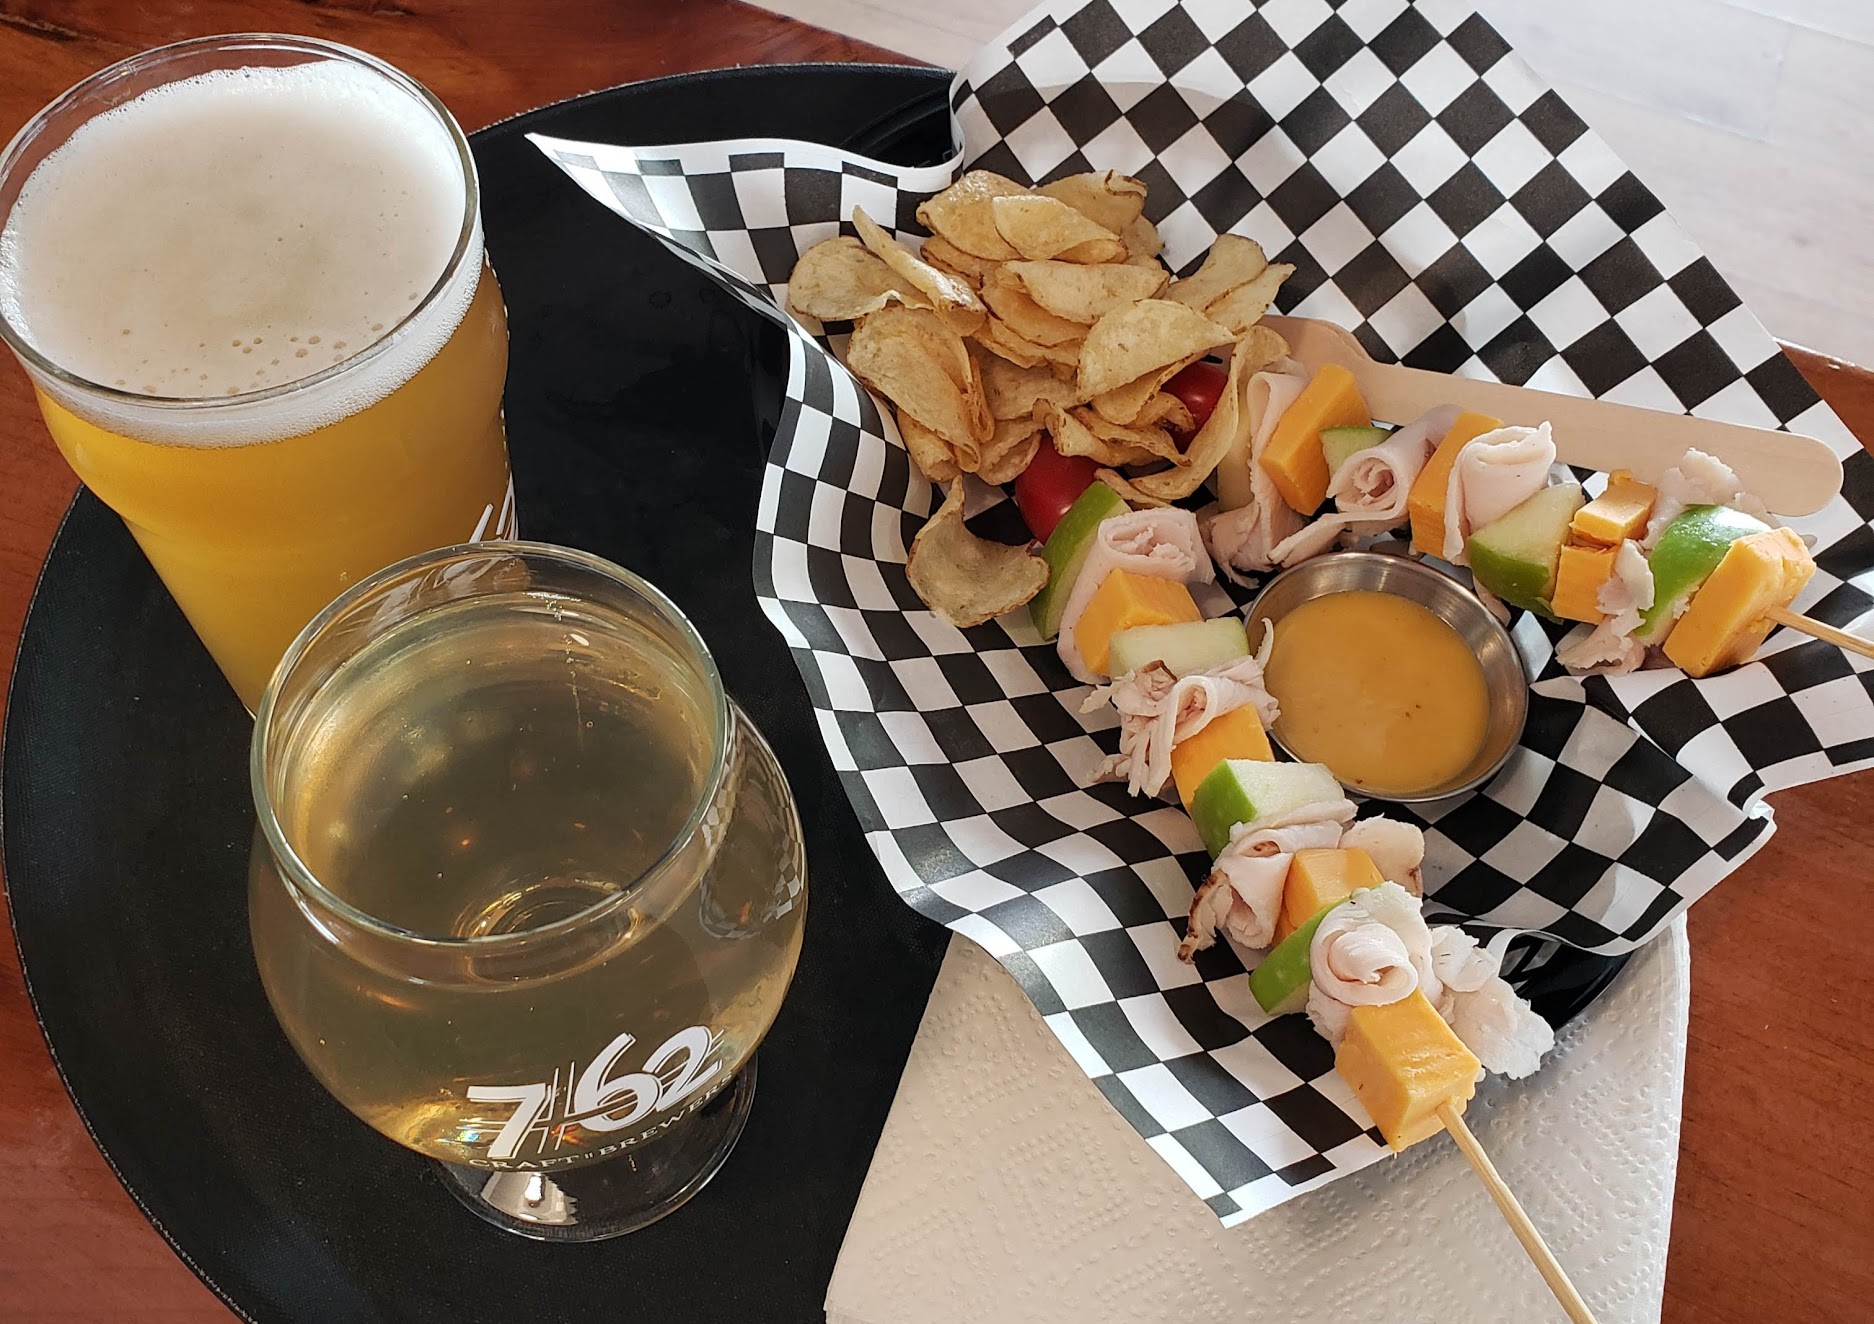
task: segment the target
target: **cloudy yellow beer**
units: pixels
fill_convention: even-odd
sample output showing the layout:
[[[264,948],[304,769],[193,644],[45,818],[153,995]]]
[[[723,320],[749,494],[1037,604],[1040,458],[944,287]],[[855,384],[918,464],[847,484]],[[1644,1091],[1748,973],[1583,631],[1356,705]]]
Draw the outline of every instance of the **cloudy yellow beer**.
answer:
[[[249,710],[290,639],[335,594],[384,565],[432,547],[512,533],[513,511],[501,410],[508,340],[500,291],[484,260],[472,167],[448,113],[386,65],[325,44],[269,37],[264,53],[235,39],[185,44],[137,58],[145,90],[126,101],[81,84],[24,131],[0,164],[0,328],[28,368],[53,438],[83,482],[119,513]]]

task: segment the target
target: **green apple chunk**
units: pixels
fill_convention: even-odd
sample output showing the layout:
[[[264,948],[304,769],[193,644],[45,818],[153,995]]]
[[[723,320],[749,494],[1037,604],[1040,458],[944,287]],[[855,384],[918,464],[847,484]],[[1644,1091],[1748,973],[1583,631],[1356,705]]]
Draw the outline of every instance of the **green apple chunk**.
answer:
[[[1252,825],[1313,803],[1344,799],[1342,786],[1325,765],[1226,758],[1203,779],[1192,798],[1191,815],[1208,850],[1214,858],[1230,843],[1233,828],[1240,823]]]
[[[1374,425],[1326,428],[1320,434],[1323,451],[1330,475],[1334,474],[1355,453],[1382,444],[1390,434],[1390,429]]]
[[[1204,671],[1247,656],[1249,651],[1246,631],[1241,617],[1229,616],[1203,621],[1133,627],[1114,633],[1110,641],[1109,670],[1114,677],[1125,675],[1155,660],[1163,663],[1176,677]]]
[[[1546,487],[1474,534],[1467,541],[1467,553],[1476,583],[1512,606],[1547,614],[1561,549],[1575,512],[1583,505],[1583,492],[1578,484],[1560,484]]]
[[[1691,598],[1724,557],[1735,539],[1767,530],[1768,526],[1754,517],[1724,505],[1689,506],[1663,529],[1647,561],[1654,580],[1654,603],[1643,615],[1633,637],[1648,645],[1662,644]]]
[[[1049,581],[1030,603],[1031,620],[1043,640],[1053,639],[1058,633],[1072,587],[1091,548],[1099,525],[1108,518],[1126,513],[1129,507],[1113,489],[1100,482],[1094,482],[1070,506],[1044,544],[1042,554],[1049,567]]]
[[[1311,944],[1318,928],[1325,916],[1343,902],[1337,902],[1324,907],[1268,952],[1249,976],[1250,989],[1264,1012],[1272,1017],[1300,1012],[1305,1009],[1311,984]]]

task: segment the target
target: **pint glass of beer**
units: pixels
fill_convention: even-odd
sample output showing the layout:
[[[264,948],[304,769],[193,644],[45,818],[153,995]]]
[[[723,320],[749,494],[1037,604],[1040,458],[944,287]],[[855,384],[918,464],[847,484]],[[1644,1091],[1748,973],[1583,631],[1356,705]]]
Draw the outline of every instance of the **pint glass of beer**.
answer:
[[[0,334],[25,366],[56,444],[87,487],[118,512],[250,712],[287,643],[328,600],[373,571],[424,549],[512,533],[514,516],[501,409],[507,350],[505,307],[484,257],[475,168],[459,126],[427,90],[370,55],[307,38],[250,34],[185,42],[131,58],[79,84],[29,122],[0,159]]]
[[[739,1135],[754,1087],[753,1053],[779,1011],[800,951],[806,896],[804,848],[792,795],[772,752],[723,690],[714,663],[687,619],[650,584],[595,557],[538,544],[494,542],[427,553],[367,578],[324,610],[290,647],[258,706],[250,771],[260,827],[250,877],[250,926],[261,981],[289,1040],[326,1089],[387,1138],[440,1161],[450,1188],[489,1222],[540,1239],[583,1240],[625,1233],[673,1210],[710,1179]]]

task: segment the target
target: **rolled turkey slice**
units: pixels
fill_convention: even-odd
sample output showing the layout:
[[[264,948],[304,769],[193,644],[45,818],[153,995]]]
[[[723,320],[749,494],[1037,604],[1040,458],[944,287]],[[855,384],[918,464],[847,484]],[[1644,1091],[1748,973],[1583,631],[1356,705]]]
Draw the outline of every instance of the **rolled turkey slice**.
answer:
[[[1220,511],[1207,517],[1204,527],[1205,543],[1215,561],[1234,583],[1247,583],[1243,574],[1265,572],[1275,567],[1273,548],[1302,530],[1305,520],[1285,503],[1260,462],[1281,416],[1299,397],[1309,381],[1308,370],[1292,360],[1284,360],[1274,369],[1254,374],[1244,388],[1251,438],[1249,458],[1249,500],[1237,509]]]
[[[1286,568],[1326,552],[1345,535],[1358,536],[1387,532],[1405,522],[1410,486],[1461,411],[1446,405],[1399,429],[1382,444],[1353,454],[1335,473],[1329,487],[1339,512],[1314,519],[1273,547],[1268,555],[1275,565]]]
[[[1442,556],[1454,565],[1468,565],[1466,542],[1471,534],[1512,510],[1547,485],[1549,471],[1557,456],[1548,422],[1536,427],[1509,426],[1486,433],[1468,443],[1458,455],[1447,483]]]
[[[1571,671],[1586,674],[1623,674],[1637,669],[1645,660],[1646,647],[1631,637],[1641,622],[1643,612],[1654,604],[1655,588],[1648,560],[1634,540],[1625,540],[1616,553],[1612,574],[1599,590],[1596,603],[1604,618],[1589,632],[1574,632],[1557,647],[1556,658]]]
[[[1419,900],[1390,880],[1374,888],[1361,890],[1322,917],[1309,950],[1312,976],[1306,1011],[1318,1032],[1337,1046],[1346,1030],[1347,1016],[1355,1005],[1386,1005],[1422,989],[1435,1005],[1443,991],[1433,966],[1432,936],[1422,917]]]
[[[1650,551],[1667,525],[1688,507],[1698,505],[1726,505],[1769,522],[1770,516],[1762,502],[1744,490],[1736,473],[1720,459],[1696,449],[1688,449],[1677,465],[1664,471],[1656,485],[1656,501],[1641,542],[1642,550]]]
[[[1173,746],[1197,734],[1213,721],[1241,707],[1254,706],[1265,730],[1279,717],[1279,706],[1264,686],[1263,667],[1272,637],[1267,637],[1261,654],[1239,658],[1207,670],[1175,678],[1163,662],[1153,662],[1118,680],[1107,690],[1098,692],[1082,707],[1096,706],[1099,699],[1109,696],[1121,719],[1120,749],[1102,763],[1095,780],[1126,780],[1130,793],[1158,796],[1171,776]]]
[[[1212,564],[1205,551],[1195,515],[1178,507],[1134,511],[1102,521],[1069,595],[1060,626],[1057,650],[1074,678],[1092,684],[1100,678],[1087,667],[1075,638],[1076,626],[1099,587],[1115,569],[1189,583],[1213,583],[1215,577]]]
[[[1316,802],[1251,829],[1240,825],[1195,893],[1187,920],[1187,932],[1176,953],[1181,961],[1190,962],[1196,952],[1212,947],[1218,930],[1249,949],[1269,946],[1281,911],[1283,888],[1293,853],[1300,849],[1334,847],[1357,811],[1352,802],[1342,799]]]
[[[1430,456],[1461,412],[1456,405],[1437,407],[1393,432],[1382,444],[1352,453],[1331,477],[1328,492],[1343,516],[1360,519],[1390,521],[1383,527],[1392,528],[1405,521],[1409,491]]]

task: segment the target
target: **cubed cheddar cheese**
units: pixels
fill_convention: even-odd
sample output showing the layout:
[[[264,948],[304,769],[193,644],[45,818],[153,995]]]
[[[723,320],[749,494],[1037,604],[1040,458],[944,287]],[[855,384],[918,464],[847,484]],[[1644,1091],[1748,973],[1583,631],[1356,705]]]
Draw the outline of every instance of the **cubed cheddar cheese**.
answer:
[[[1738,538],[1698,591],[1664,643],[1665,656],[1692,677],[1701,677],[1748,660],[1775,625],[1766,614],[1773,607],[1788,607],[1814,574],[1816,566],[1800,536],[1786,527]]]
[[[1598,604],[1599,591],[1612,575],[1617,549],[1570,544],[1562,547],[1550,603],[1551,612],[1562,619],[1597,624],[1603,616]]]
[[[1359,848],[1305,848],[1294,853],[1284,885],[1281,911],[1274,934],[1274,942],[1279,943],[1320,911],[1348,898],[1355,891],[1379,886],[1384,880],[1369,855]]]
[[[1571,535],[1577,541],[1605,547],[1617,547],[1624,540],[1638,537],[1651,514],[1657,497],[1657,489],[1651,485],[1634,479],[1629,471],[1617,470],[1610,474],[1607,487],[1602,494],[1576,512],[1571,523]]]
[[[1287,505],[1303,515],[1312,515],[1325,500],[1330,477],[1320,435],[1323,429],[1369,425],[1372,420],[1353,374],[1339,364],[1323,364],[1300,395],[1281,416],[1259,461]]]
[[[1442,556],[1445,532],[1443,515],[1450,475],[1459,453],[1470,441],[1505,426],[1501,420],[1480,413],[1466,412],[1458,416],[1414,482],[1407,497],[1413,548],[1427,555]]]
[[[1097,674],[1108,675],[1109,651],[1112,634],[1136,626],[1168,624],[1203,619],[1187,587],[1180,581],[1114,569],[1089,601],[1075,628],[1075,640],[1088,667]]]
[[[1336,1053],[1336,1069],[1355,1093],[1394,1152],[1436,1134],[1445,1127],[1437,1109],[1449,1102],[1460,1115],[1473,1095],[1480,1063],[1419,990],[1401,1000],[1380,1006],[1355,1006],[1349,1015],[1346,1033]]]
[[[1200,783],[1223,759],[1245,759],[1273,762],[1274,754],[1257,710],[1250,704],[1212,720],[1194,734],[1175,744],[1171,753],[1172,774],[1186,812],[1190,812],[1193,798]]]

